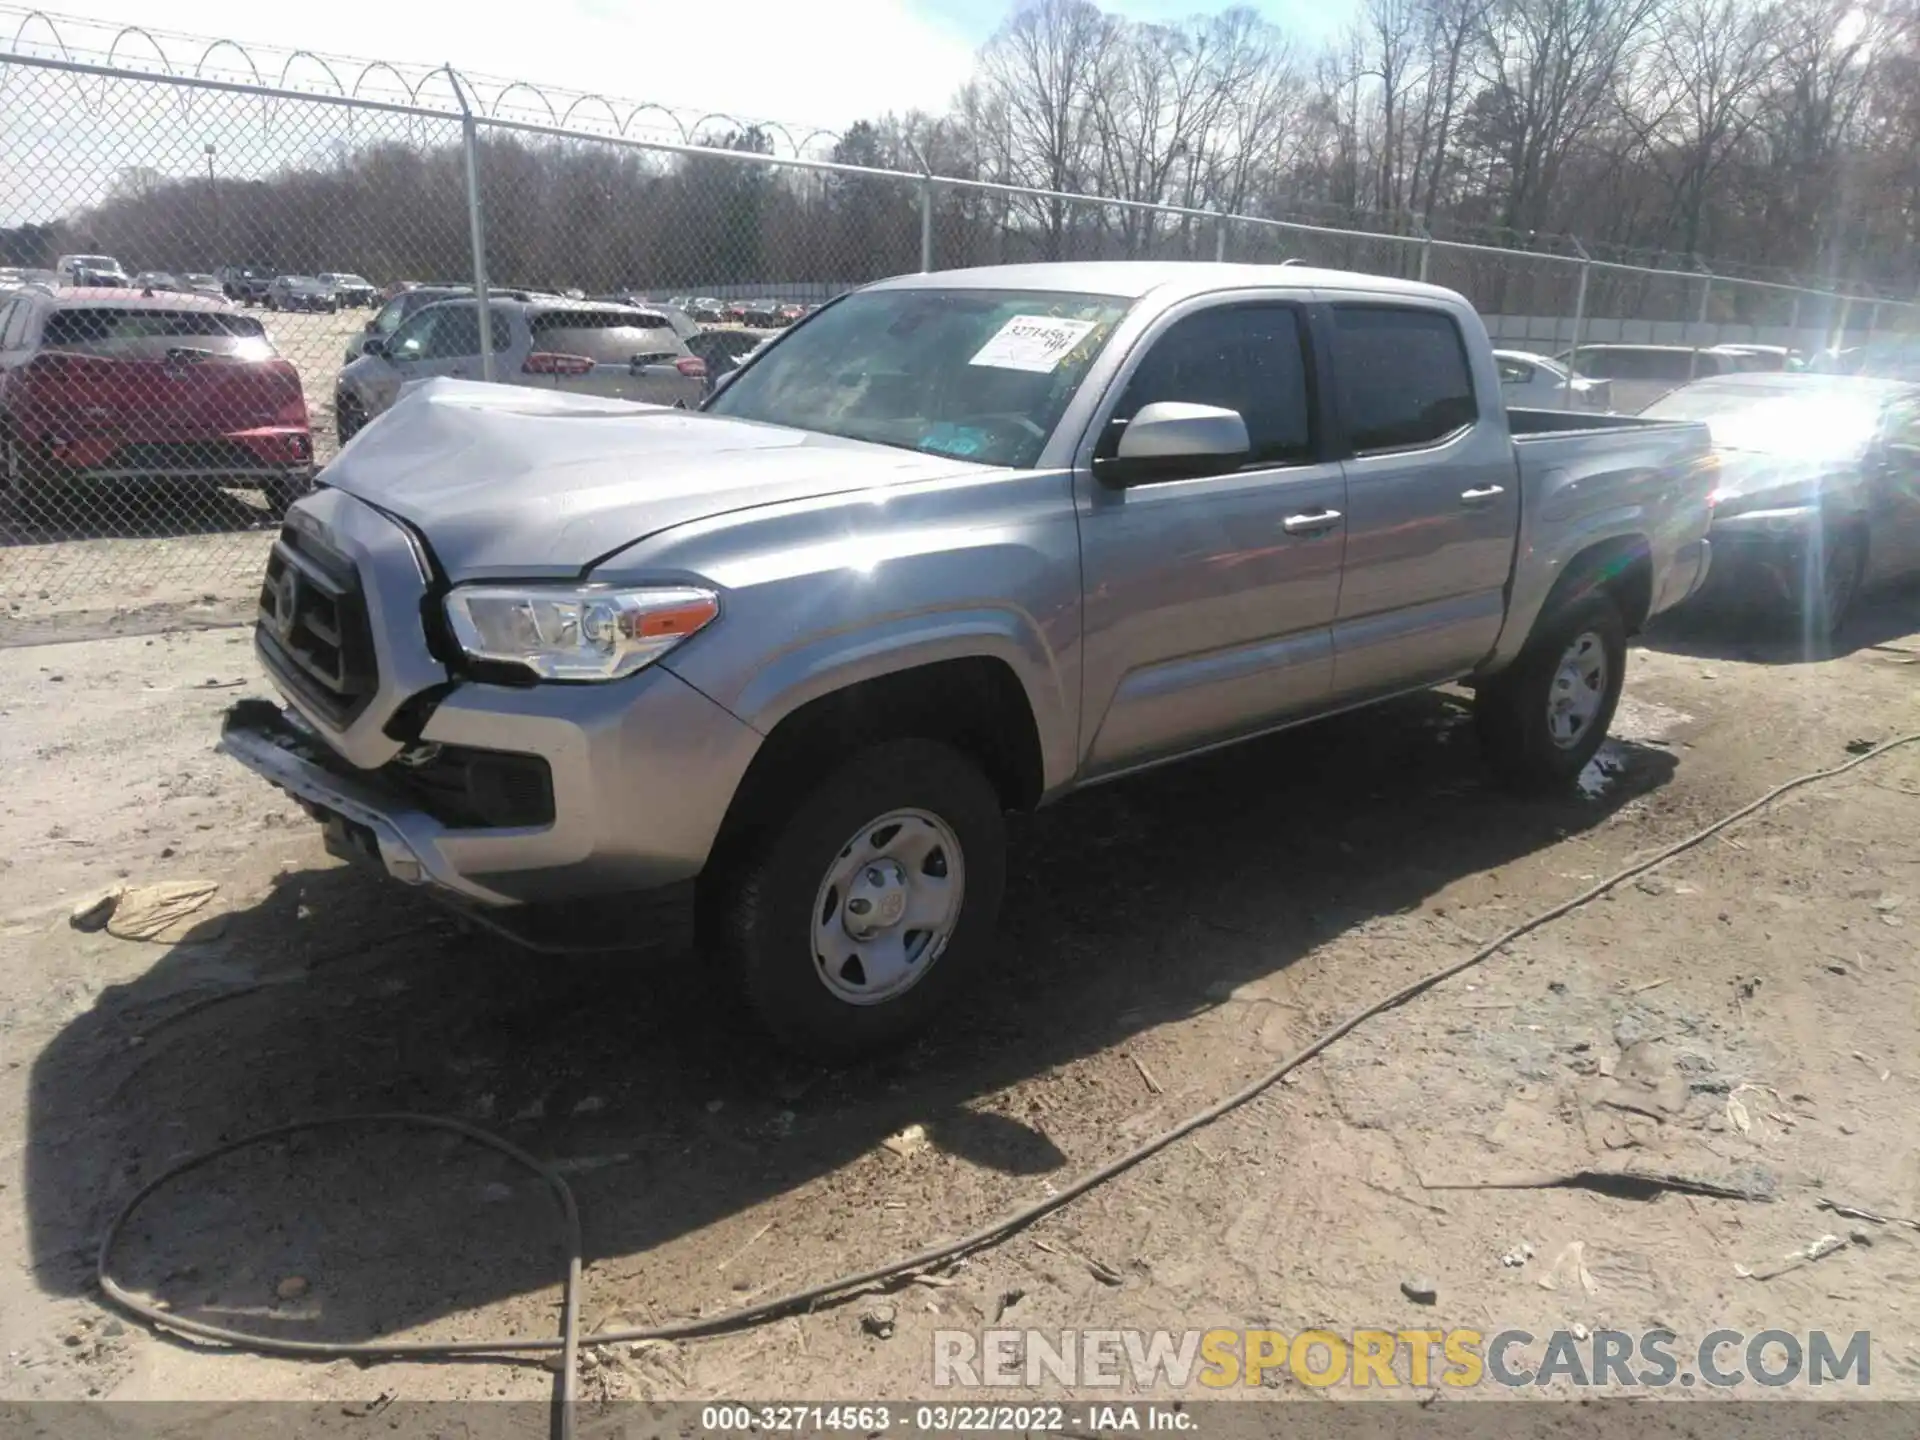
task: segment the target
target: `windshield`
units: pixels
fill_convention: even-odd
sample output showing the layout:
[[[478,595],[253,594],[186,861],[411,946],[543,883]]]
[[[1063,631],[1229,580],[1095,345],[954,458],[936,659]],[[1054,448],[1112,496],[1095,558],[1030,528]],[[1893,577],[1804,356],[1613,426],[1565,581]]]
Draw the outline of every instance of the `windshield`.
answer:
[[[1708,384],[1688,386],[1664,396],[1639,412],[1644,419],[1706,421],[1717,448],[1798,458],[1811,458],[1849,453],[1865,448],[1872,440],[1879,425],[1882,397],[1849,394],[1822,386],[1792,394],[1783,387],[1725,387]]]
[[[851,296],[798,327],[707,404],[713,413],[951,456],[983,464],[1025,468],[1034,464],[1072,394],[1131,302],[1117,297],[1051,292],[911,288],[870,291]]]

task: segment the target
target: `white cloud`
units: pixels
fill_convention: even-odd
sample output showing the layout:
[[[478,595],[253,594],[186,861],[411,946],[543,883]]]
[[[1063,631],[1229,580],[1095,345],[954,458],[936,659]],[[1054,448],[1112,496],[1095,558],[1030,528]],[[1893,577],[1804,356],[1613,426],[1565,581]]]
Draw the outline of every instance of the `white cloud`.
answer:
[[[887,110],[940,107],[968,75],[973,48],[961,32],[917,11],[911,0],[834,0],[828,7],[787,0],[549,0],[493,11],[471,0],[329,0],[325,5],[263,6],[249,0],[81,0],[88,20],[161,27],[170,32],[231,39],[273,50],[304,48],[324,54],[388,60],[406,69],[450,62],[458,69],[632,100],[831,128]],[[130,59],[143,53],[135,40],[122,52]],[[45,36],[37,24],[22,43]]]

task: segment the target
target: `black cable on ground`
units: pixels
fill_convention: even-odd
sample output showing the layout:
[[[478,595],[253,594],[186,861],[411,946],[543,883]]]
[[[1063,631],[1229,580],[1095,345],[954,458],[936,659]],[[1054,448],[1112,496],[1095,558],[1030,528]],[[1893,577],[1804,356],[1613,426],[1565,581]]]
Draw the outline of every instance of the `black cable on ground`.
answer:
[[[96,1277],[104,1295],[123,1310],[156,1327],[258,1353],[313,1359],[392,1359],[561,1352],[561,1433],[565,1435],[575,1394],[582,1251],[580,1220],[574,1197],[560,1173],[512,1143],[456,1119],[402,1113],[374,1113],[295,1122],[236,1139],[174,1165],[139,1189],[108,1227],[97,1253]],[[567,1259],[560,1336],[458,1341],[313,1342],[259,1336],[169,1313],[133,1296],[114,1281],[109,1269],[115,1242],[140,1204],[173,1179],[244,1148],[312,1129],[375,1124],[436,1128],[451,1132],[506,1155],[541,1176],[560,1202]],[[1238,1090],[1040,1200],[1021,1207],[975,1231],[879,1266],[708,1317],[661,1326],[604,1331],[585,1337],[588,1346],[690,1338],[743,1328],[942,1265],[1003,1240],[1254,1099],[1362,1024],[1482,962],[1504,947],[1713,837],[1794,790],[1841,775],[1920,739],[1918,732],[1884,742],[1836,766],[1795,776],[1729,814],[1516,925],[1462,958],[1427,974],[1348,1015],[1303,1048]]]

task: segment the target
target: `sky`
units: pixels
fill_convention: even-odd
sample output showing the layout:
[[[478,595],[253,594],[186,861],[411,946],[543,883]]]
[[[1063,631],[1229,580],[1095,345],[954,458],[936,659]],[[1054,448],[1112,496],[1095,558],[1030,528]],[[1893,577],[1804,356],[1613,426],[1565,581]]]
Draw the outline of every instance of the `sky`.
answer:
[[[509,21],[492,21],[475,0],[333,0],[323,5],[263,5],[249,0],[55,0],[54,11],[119,24],[139,23],[188,35],[230,38],[277,49],[308,48],[324,54],[393,60],[408,67],[449,62],[459,69],[619,97],[835,129],[860,116],[915,108],[937,110],[968,76],[976,50],[1011,9],[1011,0],[659,0],[542,0],[537,6],[511,6]],[[1335,30],[1355,0],[1262,0],[1256,7],[1304,38],[1320,38]],[[1179,0],[1104,0],[1103,9],[1144,19],[1166,19],[1211,6]],[[0,44],[11,43],[19,11],[0,5]]]

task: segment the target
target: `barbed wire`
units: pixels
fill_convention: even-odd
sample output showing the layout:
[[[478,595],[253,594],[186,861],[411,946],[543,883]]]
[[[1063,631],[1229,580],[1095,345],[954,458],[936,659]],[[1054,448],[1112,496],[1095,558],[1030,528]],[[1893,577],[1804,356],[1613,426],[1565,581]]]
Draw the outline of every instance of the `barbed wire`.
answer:
[[[388,61],[98,20],[34,7],[0,4],[0,73],[8,55],[41,56],[175,78],[223,80],[262,87],[445,110],[456,118],[461,112],[450,66]],[[463,69],[457,75],[473,97],[475,113],[494,119],[521,119],[618,137],[695,144],[734,132],[757,131],[784,144],[789,158],[819,158],[842,137],[834,127],[731,111],[715,112],[653,100],[627,98]]]

